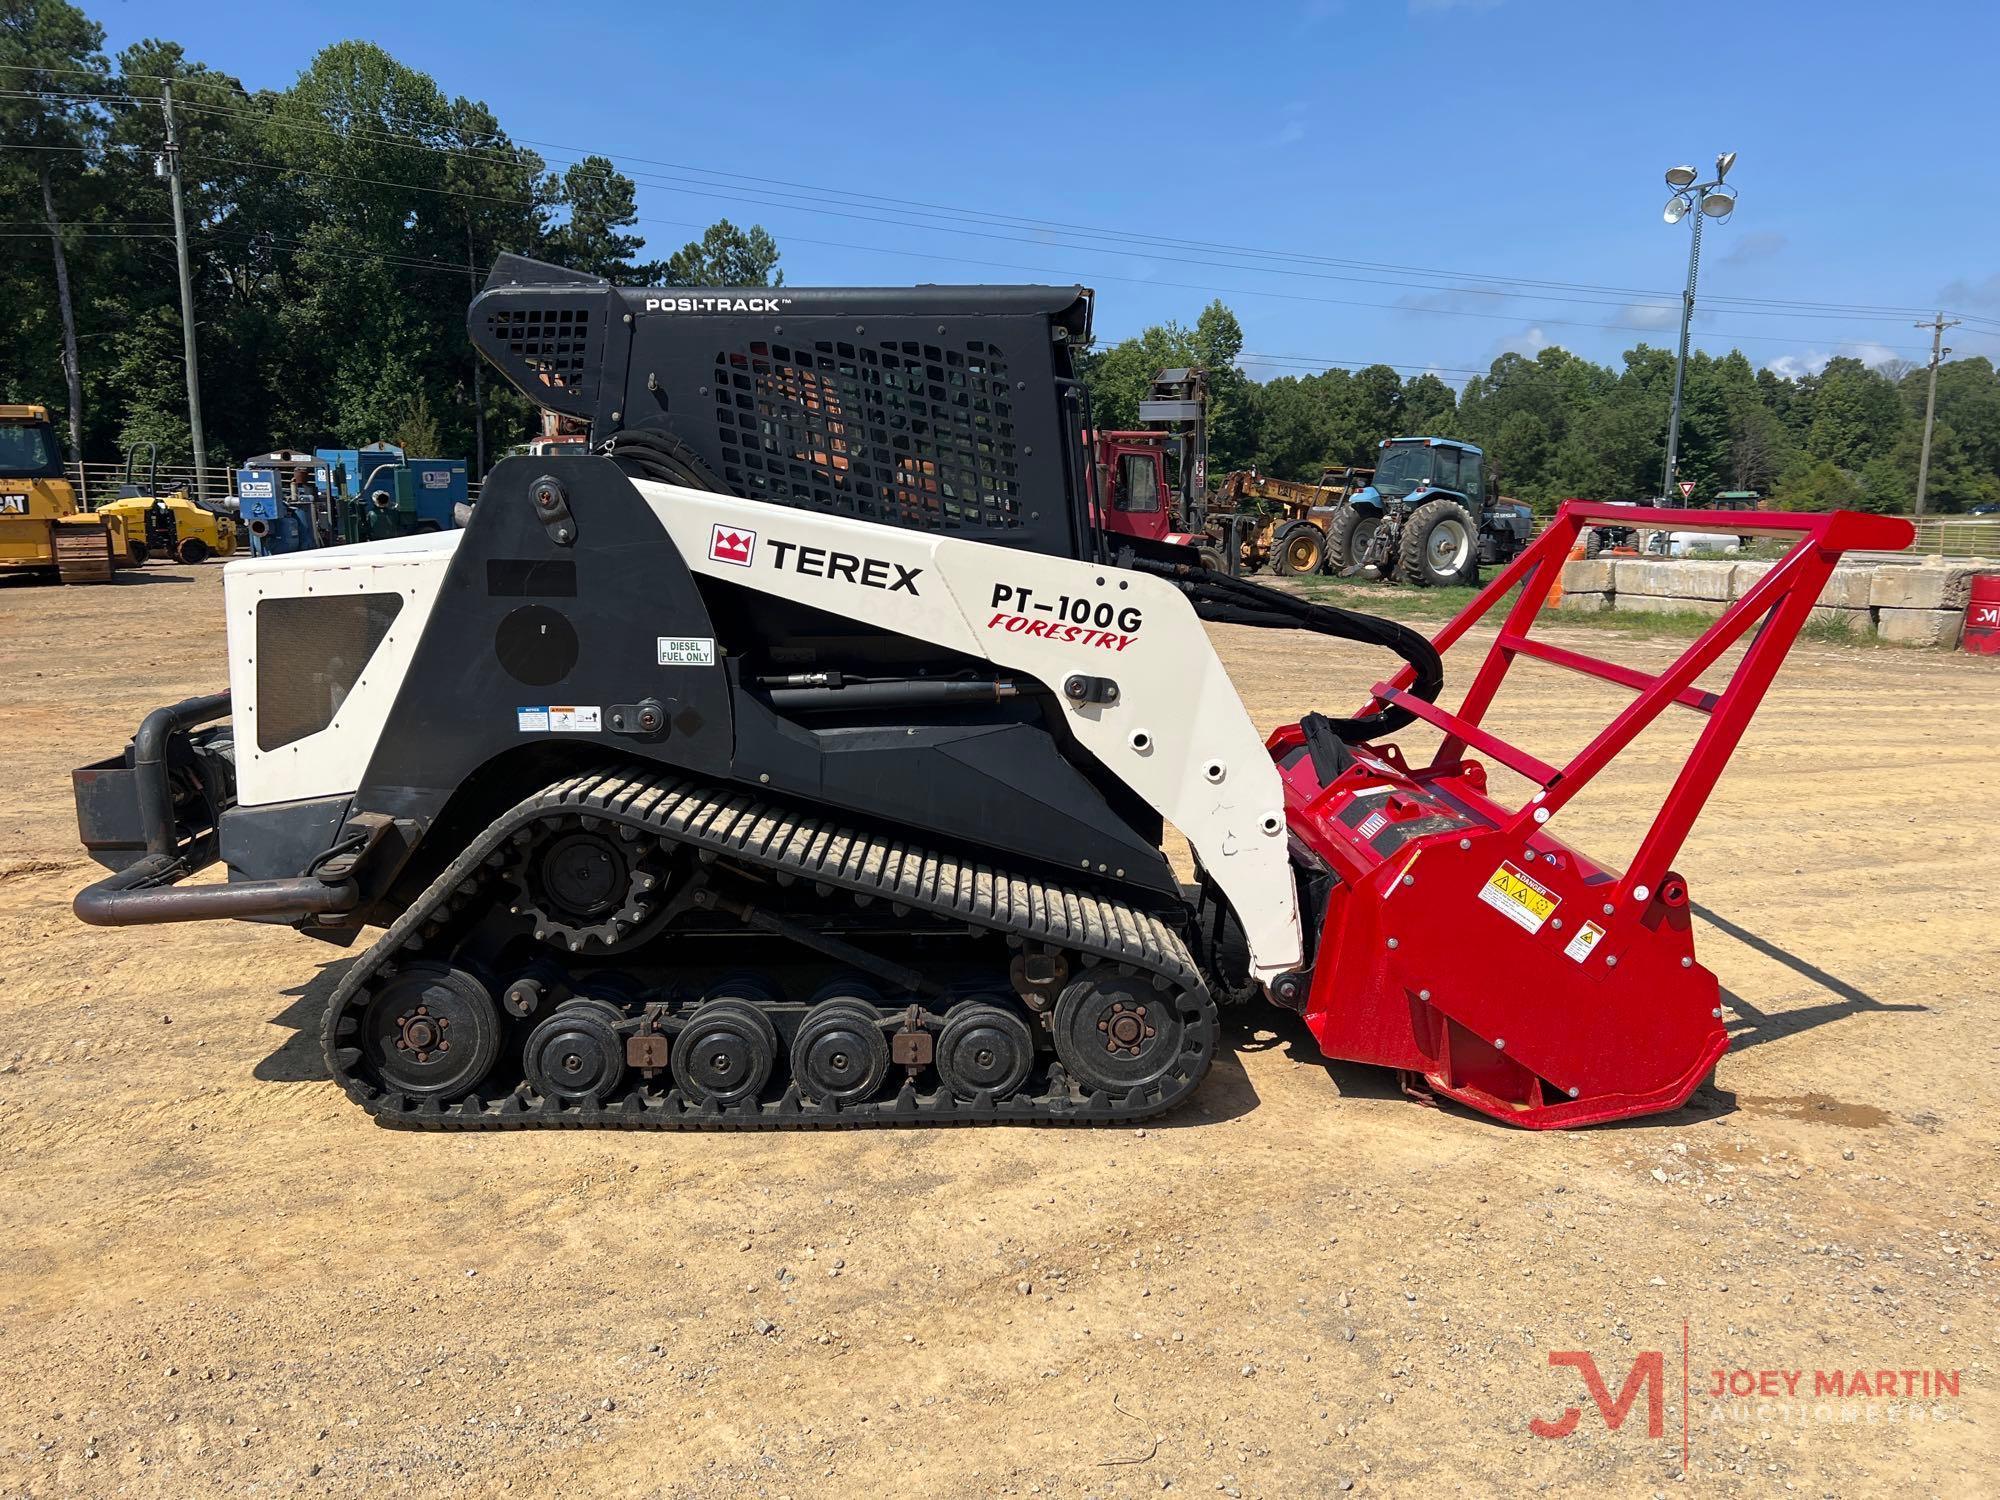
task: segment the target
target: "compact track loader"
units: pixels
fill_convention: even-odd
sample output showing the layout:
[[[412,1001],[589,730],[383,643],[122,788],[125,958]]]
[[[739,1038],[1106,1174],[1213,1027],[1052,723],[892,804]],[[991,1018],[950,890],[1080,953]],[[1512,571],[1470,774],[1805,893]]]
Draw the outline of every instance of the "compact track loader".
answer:
[[[382,928],[331,990],[322,1031],[328,1067],[355,1101],[384,1121],[436,1128],[583,1125],[683,1127],[1141,1120],[1194,1091],[1218,1047],[1219,1005],[1266,1000],[1298,1012],[1329,1055],[1397,1068],[1412,1086],[1526,1126],[1567,1126],[1674,1107],[1725,1050],[1716,979],[1694,959],[1688,890],[1671,861],[1842,548],[1905,545],[1907,524],[1851,514],[1732,517],[1743,531],[1801,533],[1795,550],[1667,671],[1646,674],[1541,641],[1530,627],[1591,507],[1573,506],[1437,638],[1175,563],[1130,558],[1094,523],[1087,401],[1070,363],[1092,309],[1081,287],[636,291],[505,257],[469,314],[477,347],[536,403],[591,427],[589,452],[503,461],[465,530],[232,562],[225,573],[231,690],[154,711],[123,754],[74,774],[83,842],[113,873],[77,897],[78,916],[99,925],[230,917],[282,922],[340,945]],[[1203,629],[1204,619],[1326,633],[1402,658],[1358,713],[1256,732]],[[1556,836],[1563,808],[1645,724],[1675,705],[1708,721],[1630,868],[1606,869]],[[1603,677],[1631,692],[1631,705],[1567,764],[1546,763],[1484,727],[1493,694],[1517,657]],[[1509,598],[1503,627],[1457,710],[1441,709],[1440,650]],[[1193,845],[1198,879],[1184,887],[1160,848],[1169,821]],[[1488,764],[1519,772],[1536,790],[1516,807],[1488,793]],[[1388,737],[1419,720],[1443,735],[1423,764]],[[1699,676],[1754,631],[1726,687]],[[227,883],[181,883],[220,858]]]

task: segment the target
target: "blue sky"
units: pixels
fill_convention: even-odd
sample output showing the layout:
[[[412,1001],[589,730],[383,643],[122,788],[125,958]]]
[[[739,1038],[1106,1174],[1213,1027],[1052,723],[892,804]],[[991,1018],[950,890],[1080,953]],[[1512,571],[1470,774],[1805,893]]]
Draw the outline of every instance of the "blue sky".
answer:
[[[1697,344],[1796,372],[1837,353],[1918,359],[1929,351],[1914,312],[1941,307],[1993,321],[1951,331],[1953,348],[2000,359],[2000,196],[1990,104],[1953,59],[1990,60],[2000,39],[2000,7],[1989,3],[1646,4],[1607,0],[1303,0],[1280,5],[911,4],[575,6],[315,0],[286,4],[84,2],[117,46],[158,34],[255,87],[286,85],[319,46],[351,37],[377,42],[454,93],[486,99],[515,139],[607,153],[637,177],[650,248],[663,254],[717,215],[766,224],[780,241],[788,280],[802,284],[1079,280],[1098,289],[1098,333],[1114,339],[1222,296],[1240,314],[1255,375],[1378,360],[1459,380],[1503,351],[1559,344],[1608,363],[1636,342],[1672,343],[1688,230],[1662,223],[1663,169],[1735,149],[1741,208],[1705,235]]]

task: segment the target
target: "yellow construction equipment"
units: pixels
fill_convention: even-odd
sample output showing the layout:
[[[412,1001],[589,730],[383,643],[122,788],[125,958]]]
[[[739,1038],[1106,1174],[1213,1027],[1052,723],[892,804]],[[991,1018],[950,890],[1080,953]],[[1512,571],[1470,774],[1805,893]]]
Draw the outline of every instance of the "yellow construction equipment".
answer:
[[[122,519],[78,510],[74,488],[64,475],[60,450],[46,407],[36,404],[0,404],[0,574],[23,572],[49,574],[64,584],[108,582],[127,555]]]
[[[160,486],[156,447],[151,442],[135,445],[127,454],[125,476],[117,498],[98,507],[98,514],[116,516],[124,527],[126,554],[135,565],[155,559],[192,564],[231,555],[239,548],[239,524],[235,517],[219,512],[189,497],[184,485],[163,494]],[[146,450],[147,460],[143,476],[138,465],[141,447]]]

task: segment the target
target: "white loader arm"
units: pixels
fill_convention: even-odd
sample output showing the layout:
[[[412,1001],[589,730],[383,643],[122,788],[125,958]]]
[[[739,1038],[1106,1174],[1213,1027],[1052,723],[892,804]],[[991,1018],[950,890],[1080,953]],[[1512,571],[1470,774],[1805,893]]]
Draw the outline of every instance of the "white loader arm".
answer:
[[[692,571],[1000,664],[1039,680],[1059,696],[1077,741],[1184,835],[1232,905],[1246,933],[1255,977],[1266,981],[1301,964],[1302,944],[1279,776],[1189,602],[1166,581],[1130,571],[643,480],[634,480]],[[1064,690],[1077,677],[1090,679],[1081,695]]]

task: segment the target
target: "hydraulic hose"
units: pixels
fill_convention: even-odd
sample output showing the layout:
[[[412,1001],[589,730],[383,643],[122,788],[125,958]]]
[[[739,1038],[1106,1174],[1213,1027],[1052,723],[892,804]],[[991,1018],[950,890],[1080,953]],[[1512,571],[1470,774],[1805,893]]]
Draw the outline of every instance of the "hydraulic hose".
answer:
[[[1310,601],[1255,584],[1222,576],[1200,566],[1133,558],[1127,565],[1135,570],[1165,578],[1181,589],[1203,620],[1268,628],[1299,629],[1380,647],[1393,652],[1414,669],[1415,678],[1407,692],[1427,702],[1434,702],[1445,684],[1441,656],[1426,637],[1399,622]],[[1375,712],[1351,718],[1327,718],[1327,722],[1343,743],[1358,743],[1403,729],[1417,719],[1409,710],[1391,705]]]
[[[723,493],[725,488],[690,447],[675,437],[656,429],[637,428],[620,431],[598,446],[597,452],[614,460],[630,475],[692,489]]]

